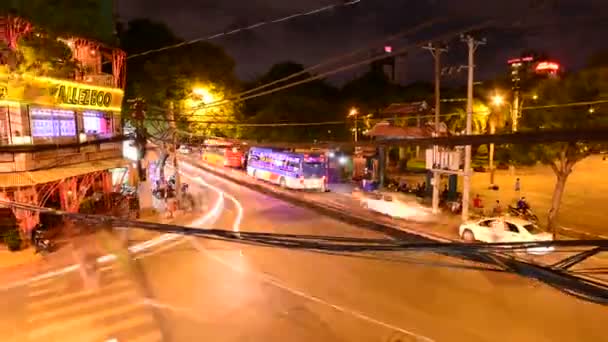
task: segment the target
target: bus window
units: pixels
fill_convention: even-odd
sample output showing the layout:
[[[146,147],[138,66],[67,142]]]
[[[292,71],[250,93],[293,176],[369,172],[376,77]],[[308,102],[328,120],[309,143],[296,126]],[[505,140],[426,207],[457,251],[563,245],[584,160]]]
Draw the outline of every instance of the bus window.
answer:
[[[320,177],[318,178],[325,176],[325,164],[320,162],[304,162],[302,163],[303,169],[303,175],[305,178],[314,177]]]

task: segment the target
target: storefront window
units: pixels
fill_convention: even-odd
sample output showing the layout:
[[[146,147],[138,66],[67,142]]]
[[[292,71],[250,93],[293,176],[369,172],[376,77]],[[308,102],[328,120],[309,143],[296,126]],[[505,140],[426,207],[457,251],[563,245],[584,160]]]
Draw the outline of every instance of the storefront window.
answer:
[[[41,138],[45,139],[57,137],[76,137],[76,125],[75,116],[73,111],[44,108],[30,108],[30,112],[32,135],[35,138]]]
[[[88,134],[96,134],[102,136],[111,136],[113,131],[112,130],[112,117],[110,113],[106,113],[97,111],[84,111],[83,114],[83,124],[84,132]]]

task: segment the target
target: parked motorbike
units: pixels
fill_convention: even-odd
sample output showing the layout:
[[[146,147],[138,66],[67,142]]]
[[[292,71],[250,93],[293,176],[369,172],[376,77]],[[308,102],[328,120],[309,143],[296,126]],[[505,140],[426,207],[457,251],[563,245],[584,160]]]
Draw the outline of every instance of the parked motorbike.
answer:
[[[509,213],[514,216],[519,217],[534,223],[538,223],[538,218],[536,214],[534,214],[530,208],[521,209],[515,206],[510,206],[507,208],[509,209]]]
[[[34,237],[33,242],[35,249],[35,253],[39,253],[43,255],[45,255],[49,253],[53,250],[54,246],[52,242],[44,236],[44,231],[40,230],[36,230],[34,233]]]

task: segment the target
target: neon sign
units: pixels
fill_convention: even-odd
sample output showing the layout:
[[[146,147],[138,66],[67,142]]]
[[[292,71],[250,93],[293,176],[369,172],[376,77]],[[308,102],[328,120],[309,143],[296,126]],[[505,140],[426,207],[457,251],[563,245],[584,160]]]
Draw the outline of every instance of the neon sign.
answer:
[[[526,57],[510,59],[506,62],[509,64],[520,63],[525,62],[529,62],[533,61],[533,57],[529,56]]]
[[[108,108],[112,102],[112,94],[101,90],[70,86],[60,85],[58,87],[56,96],[59,103],[64,104],[69,104],[86,105]]]
[[[56,106],[68,109],[83,109],[120,112],[124,93],[122,89],[113,87],[99,86],[89,84],[85,84],[73,81],[33,75],[29,74],[14,74],[4,73],[0,71],[0,96],[2,100],[46,106],[52,107]]]
[[[541,62],[536,66],[535,70],[538,71],[555,71],[559,70],[560,67],[558,63],[552,62]]]

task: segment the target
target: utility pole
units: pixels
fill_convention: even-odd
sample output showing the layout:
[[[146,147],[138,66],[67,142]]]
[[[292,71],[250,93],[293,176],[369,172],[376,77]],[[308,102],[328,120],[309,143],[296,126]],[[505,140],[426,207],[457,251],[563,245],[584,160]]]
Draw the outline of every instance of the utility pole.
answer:
[[[465,134],[467,135],[471,135],[472,127],[473,103],[474,68],[475,67],[474,60],[474,54],[477,47],[485,44],[485,39],[477,42],[472,36],[469,35],[465,36],[461,36],[461,40],[467,44],[468,48],[468,64],[467,101],[466,129]],[[462,201],[462,217],[463,221],[468,220],[468,212],[470,199],[471,167],[471,145],[465,145],[464,179]]]
[[[358,141],[358,111],[355,115],[355,127],[354,138],[354,142],[357,143]]]
[[[512,131],[517,133],[518,127],[519,114],[520,102],[519,98],[520,92],[519,87],[518,85],[514,92],[514,95],[512,109]]]
[[[424,49],[429,50],[434,58],[435,88],[435,136],[438,136],[440,129],[440,90],[441,68],[441,62],[440,57],[442,53],[447,51],[447,48],[429,43],[428,46],[423,47]],[[433,171],[433,182],[432,205],[432,211],[435,215],[439,210],[439,199],[440,173],[436,171]],[[437,158],[439,153],[439,146],[433,146],[433,159]]]
[[[172,143],[173,161],[175,181],[175,191],[176,201],[179,208],[179,200],[181,193],[181,182],[178,163],[178,134],[176,124],[174,109],[174,102],[170,100],[168,112],[169,124],[172,131]]]

